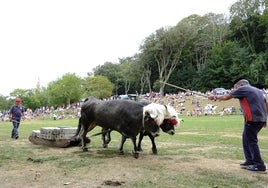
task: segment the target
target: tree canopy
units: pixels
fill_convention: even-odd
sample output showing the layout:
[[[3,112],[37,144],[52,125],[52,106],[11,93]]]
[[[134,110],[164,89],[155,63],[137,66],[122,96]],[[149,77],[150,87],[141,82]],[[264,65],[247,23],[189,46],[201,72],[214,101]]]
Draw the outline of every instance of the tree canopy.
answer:
[[[197,90],[204,92],[219,87],[229,88],[233,87],[231,83],[236,78],[245,75],[251,84],[261,88],[268,87],[268,19],[267,0],[239,0],[230,7],[230,18],[222,14],[208,13],[202,16],[194,14],[187,17],[178,22],[175,26],[161,27],[145,38],[140,47],[139,51],[132,57],[123,57],[116,63],[107,62],[94,68],[92,73],[88,73],[88,77],[82,78],[74,74],[68,73],[64,75],[59,79],[48,84],[48,88],[22,90],[18,88],[13,91],[9,97],[0,96],[0,101],[8,101],[17,96],[23,97],[29,107],[33,108],[38,106],[68,104],[90,95],[100,98],[105,98],[115,95],[137,93],[142,94],[154,91],[159,92],[162,97],[166,93],[175,93],[179,90],[164,84],[169,83],[186,88]],[[0,108],[4,109],[8,106],[7,102],[2,102]]]

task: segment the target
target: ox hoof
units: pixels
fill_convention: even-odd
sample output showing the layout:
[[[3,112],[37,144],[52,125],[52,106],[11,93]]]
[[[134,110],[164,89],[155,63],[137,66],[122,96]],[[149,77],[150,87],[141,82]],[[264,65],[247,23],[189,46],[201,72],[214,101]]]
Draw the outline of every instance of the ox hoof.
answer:
[[[90,143],[91,141],[91,139],[87,137],[86,138],[86,143]]]
[[[139,158],[139,153],[137,152],[133,152],[134,159],[135,157],[136,159]]]
[[[119,155],[124,155],[124,151],[120,150],[118,152]]]
[[[84,147],[86,148],[82,148],[83,152],[88,152],[88,148]]]
[[[157,149],[152,148],[152,150],[153,154],[157,154]]]

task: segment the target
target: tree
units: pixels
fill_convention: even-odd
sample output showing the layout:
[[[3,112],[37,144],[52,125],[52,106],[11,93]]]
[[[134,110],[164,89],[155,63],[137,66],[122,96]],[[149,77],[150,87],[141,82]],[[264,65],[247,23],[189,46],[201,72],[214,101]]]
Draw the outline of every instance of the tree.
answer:
[[[143,53],[139,53],[137,57],[136,64],[137,64],[136,67],[138,68],[140,80],[140,93],[142,94],[146,91],[150,93],[152,92],[152,82],[158,79],[159,75],[157,71],[151,71],[157,69],[157,65],[154,62],[154,58],[152,53],[148,53],[147,52]]]
[[[8,101],[8,97],[6,97],[2,95],[0,95],[0,112],[3,112],[3,110],[10,110],[8,109],[12,106],[10,105],[14,103],[9,103]]]
[[[62,76],[63,77],[55,81],[49,83],[48,86],[49,103],[52,105],[61,105],[65,104],[70,105],[70,103],[76,102],[79,101],[83,93],[82,83],[82,79],[79,77],[74,73],[66,73],[66,74]]]
[[[264,50],[262,46],[266,46],[263,43],[264,36],[263,33],[265,30],[265,26],[263,26],[260,22],[260,16],[263,12],[265,9],[265,0],[240,0],[231,6],[230,11],[231,15],[231,19],[230,28],[232,32],[230,36],[231,36],[230,39],[235,40],[239,40],[243,47],[246,47],[250,49],[251,53],[257,53]]]
[[[261,15],[266,8],[267,4],[266,0],[239,0],[233,4],[230,9],[231,19],[237,18],[241,21],[246,20],[253,16],[254,15]]]
[[[136,80],[134,79],[138,77],[137,71],[138,69],[135,65],[135,57],[125,57],[127,58],[120,59],[120,80],[123,84],[124,82],[124,94],[128,94],[129,92],[129,91],[133,92],[133,89],[136,94],[136,92],[135,87],[133,87]],[[132,85],[132,89],[130,90],[130,89]]]
[[[20,97],[22,100],[24,107],[27,108],[35,109],[38,106],[40,106],[40,102],[36,99],[36,94],[35,96],[36,89],[14,89],[10,94],[10,96],[12,100],[17,97]]]
[[[114,85],[114,91],[113,91],[117,96],[119,92],[120,94],[120,89],[124,88],[123,87],[123,83],[120,82],[121,78],[121,71],[120,64],[118,63],[105,62],[104,64],[93,69],[94,75],[96,76],[100,75],[105,77],[109,79]]]
[[[229,33],[229,29],[228,24],[226,17],[222,14],[219,14],[209,13],[201,17],[194,15],[184,19],[183,21],[189,24],[191,24],[193,31],[193,36],[194,36],[192,41],[187,44],[189,45],[185,48],[188,50],[188,54],[185,54],[189,62],[192,62],[193,64],[197,69],[197,71],[199,71],[207,60],[210,51],[214,45],[221,43],[225,40],[226,35]],[[191,47],[192,45],[192,48],[188,48]]]
[[[215,45],[211,51],[211,55],[208,59],[205,66],[199,74],[200,78],[200,86],[204,90],[208,90],[219,87],[229,88],[232,87],[232,81],[236,78],[242,76],[248,76],[250,71],[249,66],[252,62],[253,58],[251,54],[248,49],[240,47],[239,43],[235,42],[226,42],[222,44]]]
[[[166,83],[177,66],[180,62],[181,55],[186,43],[190,40],[192,32],[189,26],[181,22],[176,27],[172,28],[161,28],[147,38],[143,46],[141,45],[142,53],[146,53],[150,54],[154,57],[153,61],[156,62],[158,70],[159,76],[158,80],[162,83]],[[164,94],[164,90],[165,84],[160,84],[160,95],[163,96]]]
[[[114,88],[114,84],[106,77],[98,75],[99,76],[90,76],[85,78],[85,83],[86,97],[91,96],[93,96],[100,99],[105,98],[107,98],[111,96]]]
[[[116,82],[118,79],[117,73],[120,72],[120,64],[118,63],[105,62],[103,65],[100,65],[93,69],[93,72],[95,76],[100,75],[101,75],[109,79],[112,83],[116,83]]]
[[[268,68],[267,64],[268,58],[267,60],[267,55],[263,53],[261,53],[257,55],[249,66],[248,71],[249,69],[248,75],[251,79],[251,83],[260,88],[265,87],[263,86],[268,85],[268,72],[267,68]]]
[[[264,36],[265,37],[264,41],[266,45],[266,49],[267,48],[268,40],[268,11],[266,8],[263,14],[260,18],[260,25],[263,27],[265,27]],[[268,0],[267,0],[267,4],[268,4]]]
[[[211,50],[215,45],[220,44],[224,42],[229,31],[228,24],[228,20],[225,15],[221,14],[208,13],[203,16],[201,16],[194,14],[187,17],[180,21],[178,25],[187,25],[191,33],[188,38],[188,40],[183,50],[180,58],[181,62],[177,66],[170,78],[170,83],[186,88],[190,88],[195,89],[199,88],[200,84],[200,80],[198,76],[200,72],[204,67],[210,55]],[[174,91],[174,88],[167,87],[167,91],[171,92]]]

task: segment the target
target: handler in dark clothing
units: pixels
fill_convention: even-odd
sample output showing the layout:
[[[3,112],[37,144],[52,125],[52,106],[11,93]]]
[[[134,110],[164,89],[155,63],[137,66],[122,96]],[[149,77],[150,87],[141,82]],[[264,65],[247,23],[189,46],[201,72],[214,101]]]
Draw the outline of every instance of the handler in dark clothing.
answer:
[[[268,104],[264,95],[263,91],[255,87],[251,86],[247,80],[243,78],[239,78],[234,81],[234,89],[229,94],[221,95],[222,96],[209,95],[209,100],[228,100],[232,98],[236,98],[239,99],[240,105],[242,109],[244,117],[244,128],[242,136],[242,142],[245,159],[245,162],[241,163],[240,166],[250,171],[259,171],[263,172],[266,171],[266,167],[261,157],[261,156],[258,144],[258,138],[257,136],[260,130],[264,127],[266,127]]]
[[[11,108],[9,112],[9,116],[11,123],[12,121],[13,127],[11,135],[11,138],[18,139],[19,137],[18,129],[20,124],[20,122],[24,112],[24,108],[21,104],[21,100],[22,101],[20,98],[16,98],[15,101],[15,103]]]

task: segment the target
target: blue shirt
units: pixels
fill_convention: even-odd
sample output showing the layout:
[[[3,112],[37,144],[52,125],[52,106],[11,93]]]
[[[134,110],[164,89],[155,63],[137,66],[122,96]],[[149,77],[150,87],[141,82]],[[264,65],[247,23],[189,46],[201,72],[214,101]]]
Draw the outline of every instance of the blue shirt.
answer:
[[[266,122],[267,118],[266,99],[262,91],[259,89],[250,85],[244,85],[230,92],[230,95],[234,98],[235,98],[239,99],[240,105],[242,109],[244,117],[246,122]]]
[[[9,113],[12,117],[13,120],[20,121],[24,111],[24,109],[22,105],[13,105],[10,110]]]

